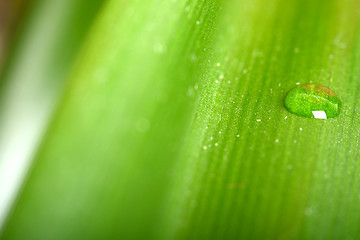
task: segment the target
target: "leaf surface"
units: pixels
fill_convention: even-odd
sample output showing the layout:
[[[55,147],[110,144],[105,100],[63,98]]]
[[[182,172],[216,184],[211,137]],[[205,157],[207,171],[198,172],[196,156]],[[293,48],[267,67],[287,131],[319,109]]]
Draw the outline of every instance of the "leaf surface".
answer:
[[[30,239],[93,239],[111,238],[140,239],[337,239],[356,238],[360,237],[359,170],[358,151],[360,119],[358,115],[360,63],[359,3],[355,0],[335,1],[286,0],[266,1],[170,1],[150,0],[148,1],[109,1],[103,9],[69,82],[60,106],[44,140],[17,204],[4,232],[4,239],[17,239],[24,234]],[[327,86],[339,96],[343,103],[340,116],[334,119],[318,120],[291,115],[284,107],[283,102],[288,92],[299,84],[315,83]]]

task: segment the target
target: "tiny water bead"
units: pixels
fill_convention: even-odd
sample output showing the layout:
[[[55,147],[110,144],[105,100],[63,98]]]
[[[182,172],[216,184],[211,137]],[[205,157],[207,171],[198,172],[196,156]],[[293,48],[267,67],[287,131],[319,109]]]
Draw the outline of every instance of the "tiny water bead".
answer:
[[[340,110],[341,104],[340,99],[336,96],[334,92],[328,88],[324,86],[315,84],[308,84],[290,91],[285,100],[285,106],[287,110],[296,115],[304,117],[321,119],[334,118],[340,114]]]

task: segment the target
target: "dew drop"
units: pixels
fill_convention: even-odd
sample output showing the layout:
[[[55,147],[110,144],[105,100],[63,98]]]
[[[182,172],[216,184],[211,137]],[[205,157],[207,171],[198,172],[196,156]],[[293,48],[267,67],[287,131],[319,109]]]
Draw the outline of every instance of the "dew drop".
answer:
[[[314,211],[313,210],[313,209],[309,207],[305,209],[305,215],[308,216],[312,215]]]
[[[333,91],[326,87],[321,85],[312,84],[308,84],[290,91],[285,100],[285,106],[288,111],[299,116],[311,118],[321,119],[334,118],[340,114],[340,108],[341,104],[340,100]]]

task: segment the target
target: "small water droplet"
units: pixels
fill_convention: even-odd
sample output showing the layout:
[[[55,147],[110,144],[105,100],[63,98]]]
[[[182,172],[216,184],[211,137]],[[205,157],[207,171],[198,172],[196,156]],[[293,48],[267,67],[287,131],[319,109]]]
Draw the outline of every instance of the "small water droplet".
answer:
[[[159,54],[164,52],[165,50],[166,52],[166,46],[164,46],[164,45],[160,43],[156,43],[155,45],[154,43],[153,50],[154,52]]]
[[[186,96],[193,97],[194,97],[195,93],[193,88],[191,86],[186,93],[188,95]]]
[[[296,115],[304,117],[321,119],[334,118],[340,114],[340,108],[341,104],[340,100],[333,91],[326,87],[321,85],[309,84],[290,91],[285,100],[285,106],[287,110]]]
[[[310,207],[309,207],[305,209],[305,215],[308,216],[312,215],[314,212],[314,210]]]
[[[258,119],[255,121],[260,122],[261,122],[261,119]]]
[[[197,59],[196,53],[195,55],[194,53],[190,55],[190,57],[192,61],[196,61]]]

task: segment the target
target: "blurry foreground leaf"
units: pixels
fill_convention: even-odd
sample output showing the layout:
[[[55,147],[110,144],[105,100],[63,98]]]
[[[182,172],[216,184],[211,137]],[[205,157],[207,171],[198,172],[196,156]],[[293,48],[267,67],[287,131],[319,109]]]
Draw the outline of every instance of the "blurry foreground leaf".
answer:
[[[16,35],[17,39],[12,43],[13,47],[10,57],[6,62],[0,77],[0,210],[0,230],[3,224],[5,216],[28,169],[31,161],[48,124],[51,115],[64,86],[66,77],[72,64],[74,57],[79,49],[90,25],[103,0],[86,1],[82,0],[56,0],[52,1],[42,0],[32,1],[31,10],[27,12],[21,27],[22,31]]]

